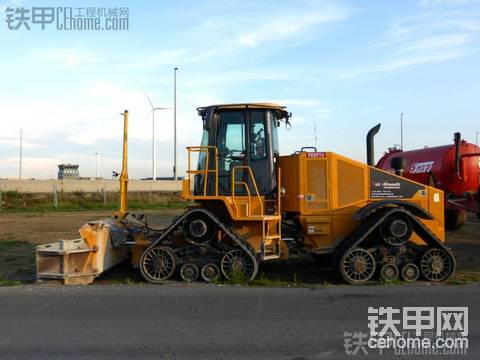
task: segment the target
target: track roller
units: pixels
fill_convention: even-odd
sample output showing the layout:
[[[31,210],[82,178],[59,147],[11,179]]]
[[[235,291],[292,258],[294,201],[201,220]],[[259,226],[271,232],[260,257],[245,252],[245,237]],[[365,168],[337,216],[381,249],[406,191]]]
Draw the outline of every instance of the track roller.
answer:
[[[159,283],[171,277],[174,272],[176,267],[177,259],[175,252],[170,247],[164,246],[156,246],[142,253],[140,261],[140,271],[145,280],[151,283]]]
[[[420,272],[418,267],[413,263],[407,263],[402,267],[401,272],[401,279],[407,282],[413,282],[417,280],[419,276]]]
[[[218,266],[216,264],[212,263],[208,263],[203,266],[201,270],[201,278],[207,282],[211,282],[219,278],[220,276],[220,270]]]
[[[389,281],[387,282],[393,281],[398,279],[399,275],[399,271],[396,265],[392,263],[388,263],[383,265],[380,271],[380,277],[385,281]]]
[[[187,282],[192,282],[196,281],[199,277],[199,271],[198,266],[192,263],[187,263],[182,266],[180,270],[180,274],[183,280]]]

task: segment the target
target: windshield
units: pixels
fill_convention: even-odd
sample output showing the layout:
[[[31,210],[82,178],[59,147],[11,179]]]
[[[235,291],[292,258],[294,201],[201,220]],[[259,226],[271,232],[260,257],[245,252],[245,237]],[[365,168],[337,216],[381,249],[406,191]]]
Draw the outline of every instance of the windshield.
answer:
[[[274,155],[274,156],[278,156],[280,154],[279,147],[279,143],[277,127],[278,120],[277,119],[276,114],[274,111],[270,111],[269,124],[270,126],[271,124],[272,140],[272,151]]]
[[[198,164],[197,169],[200,170],[205,170],[206,160],[207,151],[202,151],[199,153],[198,160]],[[209,135],[209,131],[205,129],[203,131],[201,143],[201,146],[208,146]]]

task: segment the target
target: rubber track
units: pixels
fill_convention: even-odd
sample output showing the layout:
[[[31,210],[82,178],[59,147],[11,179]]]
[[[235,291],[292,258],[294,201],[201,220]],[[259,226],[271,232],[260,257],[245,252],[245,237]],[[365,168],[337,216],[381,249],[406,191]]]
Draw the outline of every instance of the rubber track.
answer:
[[[340,261],[343,255],[354,248],[364,240],[388,217],[396,213],[401,213],[407,215],[412,221],[414,231],[415,231],[430,248],[440,248],[446,252],[450,258],[453,264],[451,276],[455,270],[456,266],[456,262],[454,257],[450,250],[420,221],[409,211],[399,207],[392,207],[386,210],[380,209],[370,216],[364,223],[359,226],[336,247],[334,258],[337,265]]]
[[[144,252],[148,251],[152,248],[160,244],[174,231],[178,228],[186,217],[195,212],[201,212],[205,214],[211,218],[234,242],[252,258],[254,264],[254,268],[250,280],[253,280],[256,276],[258,272],[259,265],[257,257],[254,251],[246,241],[241,238],[236,234],[226,225],[222,222],[210,211],[204,208],[200,207],[196,207],[190,209],[178,218],[168,227],[164,231],[164,232],[147,247]]]

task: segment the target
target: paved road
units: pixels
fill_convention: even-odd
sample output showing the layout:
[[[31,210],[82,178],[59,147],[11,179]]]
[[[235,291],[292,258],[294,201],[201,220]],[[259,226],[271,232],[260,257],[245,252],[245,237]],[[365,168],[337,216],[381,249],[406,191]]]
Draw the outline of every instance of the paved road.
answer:
[[[480,286],[426,286],[356,287],[338,286],[314,289],[266,288],[168,284],[164,286],[142,285],[123,285],[72,287],[48,286],[27,286],[0,288],[0,358],[13,359],[33,358],[44,359],[88,359],[92,358],[125,359],[141,358],[156,359],[295,359],[344,358],[345,354],[343,332],[367,331],[367,310],[369,306],[469,306],[469,343],[468,358],[480,359]],[[395,355],[384,355],[380,358],[393,358]],[[349,356],[354,360],[360,356]]]

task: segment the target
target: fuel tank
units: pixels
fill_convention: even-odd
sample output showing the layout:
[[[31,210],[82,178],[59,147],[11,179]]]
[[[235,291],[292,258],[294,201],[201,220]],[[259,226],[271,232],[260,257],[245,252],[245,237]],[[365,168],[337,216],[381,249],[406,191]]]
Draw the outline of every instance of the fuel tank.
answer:
[[[391,162],[394,157],[402,157],[405,161],[405,168],[402,176],[417,182],[434,186],[443,190],[446,198],[476,197],[480,186],[480,148],[473,144],[460,139],[457,144],[446,145],[415,150],[407,151],[403,151],[396,149],[391,149],[381,158],[377,164],[378,168],[389,171],[391,170]]]

